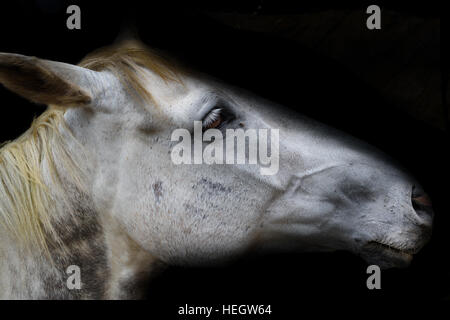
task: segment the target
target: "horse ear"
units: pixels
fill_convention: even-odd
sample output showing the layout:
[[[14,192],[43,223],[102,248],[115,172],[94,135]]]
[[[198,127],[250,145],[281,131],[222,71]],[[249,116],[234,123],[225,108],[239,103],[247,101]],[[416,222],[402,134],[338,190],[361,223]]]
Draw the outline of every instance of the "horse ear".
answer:
[[[40,59],[16,54],[0,53],[0,83],[7,88],[23,97],[36,103],[45,104],[51,104],[65,107],[85,105],[90,103],[92,98],[92,94],[89,83],[93,81],[93,76],[96,72],[84,68],[69,64]]]

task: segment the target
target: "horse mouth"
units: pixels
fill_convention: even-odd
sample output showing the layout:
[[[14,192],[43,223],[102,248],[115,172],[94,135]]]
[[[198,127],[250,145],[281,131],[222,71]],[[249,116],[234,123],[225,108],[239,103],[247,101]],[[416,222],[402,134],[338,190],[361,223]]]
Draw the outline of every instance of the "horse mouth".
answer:
[[[362,257],[369,263],[377,264],[384,269],[396,267],[397,268],[403,268],[409,266],[413,258],[414,254],[416,254],[418,250],[417,248],[404,248],[391,244],[384,243],[379,241],[370,241],[363,247]]]
[[[409,248],[405,248],[401,249],[395,246],[387,244],[382,242],[376,241],[370,241],[368,244],[368,245],[373,246],[377,246],[385,250],[398,254],[411,255],[411,256],[417,253],[418,250],[417,249]]]

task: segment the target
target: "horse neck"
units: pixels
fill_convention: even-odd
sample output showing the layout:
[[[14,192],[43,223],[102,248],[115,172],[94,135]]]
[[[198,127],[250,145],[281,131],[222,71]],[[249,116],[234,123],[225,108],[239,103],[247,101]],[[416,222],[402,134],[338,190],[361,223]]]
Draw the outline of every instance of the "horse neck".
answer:
[[[67,201],[64,206],[56,205],[55,214],[59,214],[58,221],[55,227],[61,242],[57,244],[49,244],[48,248],[50,255],[49,257],[42,248],[34,247],[27,247],[6,234],[2,238],[2,246],[1,250],[2,258],[0,262],[0,297],[10,299],[65,299],[102,298],[105,294],[105,285],[108,273],[106,251],[105,245],[103,240],[102,227],[93,210],[85,205],[74,205],[68,208]],[[69,266],[80,266],[82,285],[81,290],[71,289],[67,286],[67,281],[70,275],[66,271]],[[60,212],[71,213],[62,218]]]
[[[51,260],[39,249],[29,250],[19,243],[10,235],[0,232],[0,298],[15,299],[120,299],[140,298],[144,293],[148,278],[159,264],[151,255],[139,247],[122,229],[117,221],[107,213],[102,213],[95,210],[94,202],[89,192],[81,191],[70,180],[70,176],[64,176],[64,169],[57,172],[65,183],[57,191],[48,179],[49,189],[54,192],[54,197],[57,201],[50,215],[56,217],[54,227],[61,242],[57,245],[49,246]],[[78,266],[80,271],[81,288],[70,288],[67,284],[72,274],[67,272],[69,266]],[[91,188],[87,184],[86,191]],[[83,169],[89,170],[89,165]]]

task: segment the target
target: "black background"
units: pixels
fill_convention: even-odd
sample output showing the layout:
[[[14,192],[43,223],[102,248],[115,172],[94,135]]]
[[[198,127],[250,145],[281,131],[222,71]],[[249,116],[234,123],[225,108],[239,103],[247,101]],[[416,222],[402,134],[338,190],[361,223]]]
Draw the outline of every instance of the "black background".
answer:
[[[420,180],[432,198],[436,214],[434,233],[431,241],[417,256],[409,269],[383,271],[382,276],[382,290],[369,291],[366,287],[366,264],[356,256],[342,252],[327,254],[283,254],[260,257],[250,256],[226,266],[210,268],[171,267],[149,283],[147,309],[162,312],[168,317],[176,315],[177,307],[186,303],[199,305],[238,304],[272,304],[273,319],[297,314],[302,305],[317,302],[321,303],[340,302],[343,306],[360,302],[395,302],[401,304],[428,301],[450,301],[450,283],[449,242],[450,224],[448,200],[448,130],[439,129],[409,115],[392,105],[343,66],[292,41],[261,33],[253,33],[226,26],[210,18],[205,12],[239,12],[259,14],[287,14],[333,8],[359,8],[364,12],[368,4],[363,2],[345,2],[307,1],[295,5],[271,1],[227,2],[179,4],[167,3],[159,4],[128,1],[120,3],[106,2],[36,0],[28,1],[2,2],[0,6],[0,52],[13,52],[76,64],[90,51],[113,42],[126,16],[133,16],[137,23],[141,38],[149,45],[165,50],[187,64],[268,98],[279,102],[367,141],[394,157]],[[46,107],[34,105],[0,87],[0,141],[14,139],[28,128],[31,122]],[[441,8],[429,4],[388,3],[377,2],[382,7],[423,17],[439,17]],[[66,7],[71,4],[79,4],[82,11],[82,30],[68,30],[66,26]],[[444,119],[448,68],[444,58],[440,66],[442,73],[442,108]],[[354,28],[365,28],[364,20]]]

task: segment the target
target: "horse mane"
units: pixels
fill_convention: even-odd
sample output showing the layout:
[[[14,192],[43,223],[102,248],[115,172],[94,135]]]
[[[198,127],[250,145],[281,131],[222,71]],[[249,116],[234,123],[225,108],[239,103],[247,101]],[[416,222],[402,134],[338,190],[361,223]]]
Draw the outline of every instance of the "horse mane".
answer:
[[[47,110],[35,120],[27,131],[14,141],[0,144],[0,227],[26,247],[42,249],[49,254],[49,241],[58,243],[59,239],[55,226],[55,219],[52,215],[57,201],[61,201],[61,197],[55,189],[62,191],[64,183],[58,173],[58,168],[63,168],[76,185],[82,187],[82,179],[80,171],[73,156],[68,153],[67,136],[60,133],[61,126],[65,126],[64,116],[65,110],[56,106],[49,106]],[[139,96],[153,100],[151,95],[142,83],[142,67],[147,68],[159,75],[164,81],[177,80],[176,72],[172,65],[160,55],[141,44],[132,40],[118,45],[99,49],[89,54],[80,62],[80,66],[96,71],[108,70],[114,74],[127,86],[135,90]],[[44,178],[43,171],[50,177],[52,184],[52,191]],[[66,132],[74,138],[66,126]]]
[[[49,253],[49,240],[57,243],[59,238],[54,225],[54,218],[51,214],[55,210],[56,192],[50,192],[47,182],[51,181],[54,189],[63,190],[63,182],[58,173],[58,168],[63,168],[77,185],[81,185],[79,169],[68,151],[67,144],[60,130],[60,126],[64,125],[63,116],[63,110],[50,106],[40,117],[34,120],[30,128],[16,140],[5,144],[0,150],[0,226],[28,249],[40,248]],[[43,171],[48,172],[49,181],[44,181]]]
[[[142,73],[143,68],[150,70],[156,74],[166,82],[171,81],[181,82],[178,76],[179,71],[183,69],[186,71],[178,62],[171,60],[156,51],[149,48],[141,42],[134,40],[126,40],[117,45],[101,48],[90,53],[78,65],[96,71],[102,71],[107,70],[111,72],[121,80],[123,84],[136,92],[139,96],[147,99],[148,101],[155,102],[151,94],[145,87],[142,80],[146,76]]]

